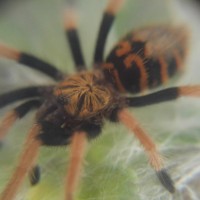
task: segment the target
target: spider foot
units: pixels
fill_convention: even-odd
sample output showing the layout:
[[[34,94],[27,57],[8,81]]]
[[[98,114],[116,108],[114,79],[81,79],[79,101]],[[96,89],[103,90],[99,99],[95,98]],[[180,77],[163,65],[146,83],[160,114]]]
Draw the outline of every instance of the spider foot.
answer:
[[[41,171],[39,166],[37,165],[33,167],[29,173],[29,179],[31,186],[34,186],[38,184],[40,180],[41,176]]]
[[[168,174],[165,169],[162,169],[156,172],[158,178],[162,184],[170,193],[174,193],[176,189],[175,188],[174,183],[170,176]]]

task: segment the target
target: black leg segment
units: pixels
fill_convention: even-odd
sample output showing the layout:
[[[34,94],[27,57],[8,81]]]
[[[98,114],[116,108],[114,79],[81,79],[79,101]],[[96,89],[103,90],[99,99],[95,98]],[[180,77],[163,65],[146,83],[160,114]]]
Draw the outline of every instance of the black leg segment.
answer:
[[[88,139],[93,139],[100,135],[100,134],[102,130],[102,124],[94,124],[90,123],[86,123],[82,125],[81,124],[80,131],[83,131],[87,133]]]
[[[99,67],[99,63],[100,65],[103,61],[103,56],[106,42],[108,34],[114,21],[115,17],[117,13],[121,8],[124,2],[124,0],[109,0],[103,16],[100,26],[95,49],[94,58],[94,67]]]
[[[41,171],[39,166],[37,165],[33,167],[29,173],[29,180],[31,185],[34,186],[38,184],[41,178]]]
[[[173,182],[171,178],[167,173],[166,170],[162,169],[162,170],[156,172],[157,176],[161,183],[170,193],[174,193],[175,191],[175,187]]]
[[[86,70],[86,65],[84,60],[83,53],[81,47],[80,40],[78,35],[77,26],[77,21],[78,17],[76,8],[75,3],[75,1],[71,1],[71,0],[68,2],[68,6],[65,12],[64,27],[65,25],[65,33],[68,40],[74,63],[75,63],[76,70],[79,71]]]
[[[15,108],[14,110],[18,117],[19,118],[23,118],[30,110],[38,108],[42,103],[40,100],[34,99],[35,100],[31,100],[27,101],[24,103]]]
[[[41,97],[46,93],[51,91],[53,87],[51,86],[40,86],[42,87],[37,86],[35,87],[30,87],[19,89],[9,92],[5,93],[0,95],[0,108],[1,108],[17,101],[22,100],[28,98]]]
[[[95,64],[99,64],[103,62],[103,55],[105,47],[105,43],[106,43],[107,36],[112,25],[115,18],[114,15],[106,12],[103,17],[100,27],[96,44],[94,56],[94,62]]]
[[[3,44],[0,44],[0,57],[9,58],[7,59],[15,60],[15,61],[24,65],[27,67],[37,70],[56,80],[61,80],[64,76],[65,75],[54,66],[38,58],[24,52],[20,52],[19,50],[15,49]]]
[[[180,96],[179,93],[178,87],[172,87],[174,88],[170,88],[159,91],[151,94],[138,97],[128,97],[126,98],[128,106],[133,107],[139,107],[146,106],[163,102],[174,100],[178,98]]]
[[[39,71],[49,76],[57,81],[62,79],[64,76],[64,74],[55,67],[52,65],[44,61],[26,53],[21,53],[19,58],[18,62],[27,66],[31,68]]]
[[[77,29],[73,28],[72,29],[68,29],[67,28],[66,33],[69,43],[75,65],[78,71],[85,70],[86,70],[86,67],[85,62],[83,57],[81,48],[79,39],[77,31]]]

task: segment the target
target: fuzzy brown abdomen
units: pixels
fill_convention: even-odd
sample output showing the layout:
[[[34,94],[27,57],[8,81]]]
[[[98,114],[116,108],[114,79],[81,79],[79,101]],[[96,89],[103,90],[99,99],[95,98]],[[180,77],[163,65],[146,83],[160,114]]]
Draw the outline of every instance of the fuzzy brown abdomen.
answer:
[[[188,34],[187,30],[183,27],[155,26],[134,31],[130,33],[119,42],[113,49],[107,58],[106,62],[103,66],[104,68],[104,72],[108,79],[112,81],[112,82],[119,91],[124,92],[137,93],[149,88],[153,88],[158,86],[166,82],[171,77],[177,73],[181,71],[184,65],[188,47]]]

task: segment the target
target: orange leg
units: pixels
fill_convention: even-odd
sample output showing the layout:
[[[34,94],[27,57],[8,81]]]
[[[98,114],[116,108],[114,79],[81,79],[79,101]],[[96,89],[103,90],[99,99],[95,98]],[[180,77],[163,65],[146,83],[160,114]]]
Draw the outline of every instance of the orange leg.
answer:
[[[65,200],[74,200],[74,194],[78,185],[80,176],[83,159],[84,157],[85,149],[87,142],[87,137],[85,132],[75,132],[72,138],[71,147],[71,152],[69,165],[68,172],[66,180],[66,187]]]
[[[41,147],[41,143],[40,141],[35,139],[37,135],[41,128],[40,126],[36,124],[31,130],[26,140],[24,147],[19,163],[10,180],[2,193],[0,197],[0,200],[10,200],[14,199],[15,196],[26,175],[29,171],[30,169],[33,165],[36,159],[39,149],[40,145]]]
[[[17,50],[13,48],[10,48],[10,47],[3,44],[0,44],[0,56],[3,57],[8,58],[13,60],[17,60],[15,61],[19,60],[20,56],[20,52]]]
[[[180,97],[183,96],[199,97],[200,97],[200,85],[194,85],[192,86],[182,86],[178,88],[179,93]]]
[[[125,1],[126,0],[109,0],[107,7],[105,12],[110,13],[108,14],[116,15],[116,12],[117,14],[123,5]]]
[[[0,141],[2,141],[11,127],[16,121],[18,119],[20,119],[24,117],[31,109],[35,109],[39,107],[41,104],[42,103],[38,100],[29,100],[16,107],[11,111],[6,114],[2,120],[0,124]],[[11,97],[12,99],[12,94]]]
[[[118,119],[128,128],[132,131],[139,140],[147,154],[151,165],[156,171],[159,179],[163,185],[169,192],[173,193],[175,190],[173,183],[171,179],[164,169],[164,165],[162,157],[157,150],[156,146],[152,140],[146,133],[143,128],[139,125],[138,121],[126,110],[124,109],[125,110],[121,110],[118,114]]]
[[[3,141],[4,138],[7,133],[12,125],[13,125],[18,118],[18,117],[15,111],[10,111],[12,112],[7,113],[1,122],[0,127],[0,141]]]

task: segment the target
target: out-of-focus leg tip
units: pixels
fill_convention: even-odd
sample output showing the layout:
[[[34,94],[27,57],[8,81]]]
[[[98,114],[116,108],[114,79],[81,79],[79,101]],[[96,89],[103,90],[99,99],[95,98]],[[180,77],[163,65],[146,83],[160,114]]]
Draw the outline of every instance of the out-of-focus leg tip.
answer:
[[[37,185],[40,181],[41,175],[41,171],[39,166],[37,165],[33,167],[29,173],[29,179],[32,186],[33,186]]]
[[[66,200],[74,200],[73,196],[70,192],[69,194],[67,194]]]
[[[0,141],[0,149],[3,148],[4,144],[3,141]]]
[[[168,174],[165,169],[163,169],[161,170],[156,172],[158,178],[164,187],[171,193],[175,193],[176,189],[175,188],[174,183],[170,176]]]

